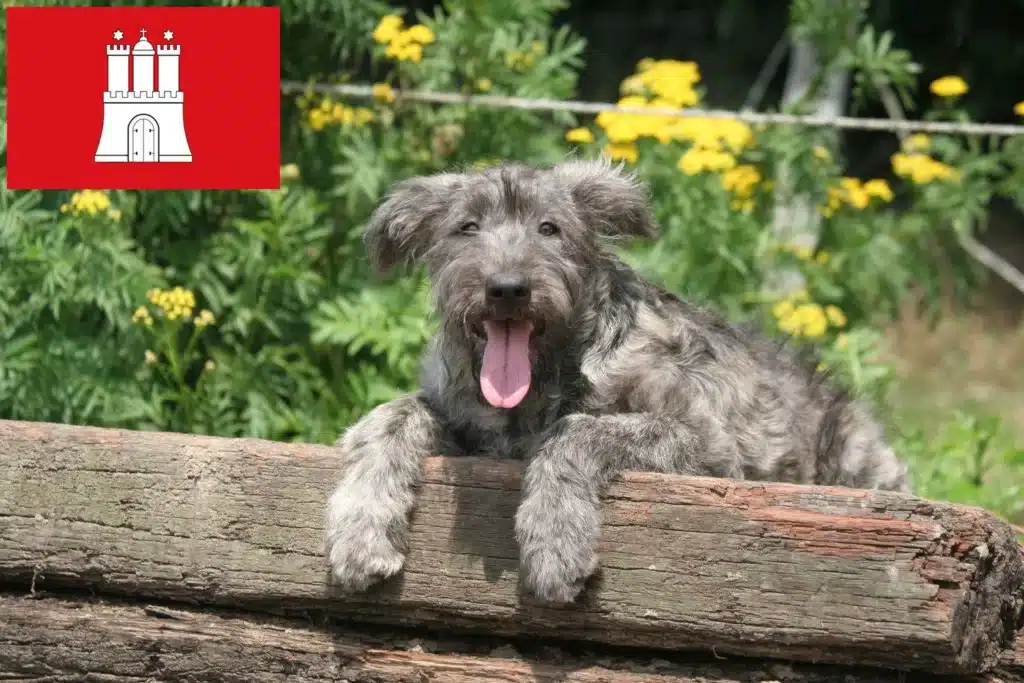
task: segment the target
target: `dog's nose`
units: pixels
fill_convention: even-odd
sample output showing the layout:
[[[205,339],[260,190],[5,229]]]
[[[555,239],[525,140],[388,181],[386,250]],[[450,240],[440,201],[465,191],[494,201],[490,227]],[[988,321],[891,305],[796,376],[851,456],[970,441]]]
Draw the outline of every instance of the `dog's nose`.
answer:
[[[530,301],[531,289],[528,279],[522,275],[500,274],[488,278],[485,286],[487,299],[490,303],[508,306],[522,306]]]

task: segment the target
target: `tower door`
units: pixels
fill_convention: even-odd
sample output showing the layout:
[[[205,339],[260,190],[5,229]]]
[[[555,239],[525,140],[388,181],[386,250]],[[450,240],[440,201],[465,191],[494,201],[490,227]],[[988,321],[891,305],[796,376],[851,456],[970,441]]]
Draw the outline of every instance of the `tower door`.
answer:
[[[129,162],[157,162],[159,158],[159,131],[157,123],[151,116],[143,114],[133,118],[129,125]]]

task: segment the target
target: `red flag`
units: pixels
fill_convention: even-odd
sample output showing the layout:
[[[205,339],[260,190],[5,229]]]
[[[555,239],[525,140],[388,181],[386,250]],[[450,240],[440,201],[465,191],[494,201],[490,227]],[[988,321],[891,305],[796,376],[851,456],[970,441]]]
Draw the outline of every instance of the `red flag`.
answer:
[[[280,185],[280,32],[278,7],[13,7],[7,9],[8,127],[7,184],[10,189],[278,189]]]

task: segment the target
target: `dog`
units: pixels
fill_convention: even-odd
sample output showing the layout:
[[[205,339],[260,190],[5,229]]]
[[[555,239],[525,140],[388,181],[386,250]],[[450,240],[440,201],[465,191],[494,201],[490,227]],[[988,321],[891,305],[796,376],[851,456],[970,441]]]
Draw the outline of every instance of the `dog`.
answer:
[[[399,572],[403,567],[408,521],[427,456],[444,453],[519,458],[527,461],[515,524],[524,589],[543,602],[562,604],[574,601],[597,566],[601,492],[618,472],[639,471],[908,491],[907,467],[897,459],[867,408],[834,385],[811,357],[652,285],[601,246],[606,239],[657,237],[646,184],[609,161],[570,160],[546,168],[509,164],[480,171],[441,173],[397,182],[367,223],[363,237],[371,261],[380,271],[418,262],[427,266],[439,326],[423,357],[419,391],[376,407],[339,436],[343,473],[327,504],[325,550],[336,584],[356,592]]]

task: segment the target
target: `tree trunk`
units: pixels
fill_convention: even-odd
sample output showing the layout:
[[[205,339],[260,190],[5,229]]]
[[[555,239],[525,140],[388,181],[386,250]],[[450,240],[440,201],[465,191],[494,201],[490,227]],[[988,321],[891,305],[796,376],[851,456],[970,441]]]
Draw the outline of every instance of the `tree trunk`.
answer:
[[[714,658],[672,662],[647,656],[579,655],[554,648],[494,642],[433,641],[391,633],[366,634],[292,620],[164,606],[17,597],[0,593],[0,679],[57,683],[79,683],[86,680],[119,683],[202,681],[206,683],[320,683],[344,681],[351,683],[621,683],[738,683],[778,679],[791,683],[936,683],[931,674],[904,675],[900,672]],[[1015,674],[1007,669],[994,675],[960,679],[972,683],[1009,683]]]
[[[821,63],[818,49],[807,39],[798,38],[793,40],[790,52],[790,61],[782,101],[784,112],[806,98],[811,97],[807,113],[818,116],[837,116],[843,113],[849,90],[850,70]],[[772,230],[774,243],[792,248],[815,249],[820,235],[821,219],[813,199],[796,191],[793,184],[791,167],[784,165],[778,169]],[[767,273],[763,291],[773,297],[789,294],[806,286],[804,277],[798,268],[786,265],[776,267]],[[829,68],[821,93],[809,93],[813,83],[824,68]],[[849,28],[851,37],[856,37],[857,24]]]
[[[64,587],[116,595],[173,600],[293,614],[327,613],[365,622],[481,631],[500,636],[537,636],[666,649],[700,649],[725,654],[974,673],[995,666],[1011,646],[1024,601],[1024,560],[1008,524],[979,509],[931,502],[909,495],[886,492],[632,473],[612,485],[605,499],[601,544],[601,573],[579,604],[564,608],[531,605],[519,600],[513,520],[522,463],[478,458],[429,458],[413,521],[408,559],[401,575],[364,595],[338,596],[329,588],[322,550],[324,504],[340,472],[335,450],[329,447],[18,422],[0,422],[0,582],[28,588]]]

